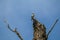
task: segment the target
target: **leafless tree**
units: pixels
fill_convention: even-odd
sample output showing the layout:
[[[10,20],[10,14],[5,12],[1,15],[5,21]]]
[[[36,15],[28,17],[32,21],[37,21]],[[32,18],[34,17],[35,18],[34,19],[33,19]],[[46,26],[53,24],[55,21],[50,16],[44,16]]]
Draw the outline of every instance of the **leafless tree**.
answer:
[[[46,31],[46,26],[45,28],[44,24],[42,24],[37,20],[36,20],[34,16],[35,16],[34,13],[33,13],[31,17],[32,19],[34,31],[34,36],[33,40],[47,40],[49,35],[55,26],[56,24],[59,20],[59,19],[56,20],[49,31],[48,32],[47,34]]]
[[[35,20],[35,16],[33,12],[31,17],[33,24],[33,30],[34,28],[33,32],[34,30],[33,35],[34,36],[32,40],[47,40],[49,35],[55,26],[59,19],[56,20],[49,31],[48,32],[47,34],[46,32],[46,28],[43,23],[42,25],[36,18]],[[19,40],[23,40],[23,39],[20,34],[17,30],[17,28],[14,29],[14,30],[10,28],[9,22],[8,24],[6,20],[5,23],[6,23],[9,30],[15,33],[16,33],[16,35],[21,39]]]

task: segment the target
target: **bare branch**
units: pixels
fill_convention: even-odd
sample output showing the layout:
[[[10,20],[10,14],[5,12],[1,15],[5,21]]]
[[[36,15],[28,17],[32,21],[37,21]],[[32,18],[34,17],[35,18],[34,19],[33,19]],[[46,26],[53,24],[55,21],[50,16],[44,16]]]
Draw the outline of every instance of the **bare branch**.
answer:
[[[16,33],[16,34],[19,38],[19,39],[23,40],[23,39],[19,33],[16,28],[13,30],[9,27],[11,26],[5,21],[5,23],[7,23],[8,27],[9,30],[15,33]]]
[[[8,25],[8,29],[13,32],[16,32],[10,28],[9,23]]]
[[[48,37],[49,35],[55,26],[56,24],[59,20],[60,19],[57,19],[52,26],[47,35]]]

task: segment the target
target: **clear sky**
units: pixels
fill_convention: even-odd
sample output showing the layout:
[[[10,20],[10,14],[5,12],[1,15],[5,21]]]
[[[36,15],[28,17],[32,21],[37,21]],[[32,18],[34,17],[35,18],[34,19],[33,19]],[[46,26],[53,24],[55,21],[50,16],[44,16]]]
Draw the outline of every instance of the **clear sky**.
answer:
[[[48,31],[51,27],[51,26],[58,17],[60,19],[60,0],[0,0],[0,40],[19,40],[19,39],[16,34],[12,32],[8,29],[6,24],[4,23],[4,19],[7,19],[9,24],[10,24],[10,26],[12,29],[17,28],[18,32],[21,34],[24,39],[25,40],[32,40],[33,36],[33,30],[31,18],[32,13],[35,13],[35,16],[38,21],[45,25],[47,30],[45,31],[49,32]],[[60,20],[59,21],[55,26],[55,27],[49,36],[48,40],[60,40]]]

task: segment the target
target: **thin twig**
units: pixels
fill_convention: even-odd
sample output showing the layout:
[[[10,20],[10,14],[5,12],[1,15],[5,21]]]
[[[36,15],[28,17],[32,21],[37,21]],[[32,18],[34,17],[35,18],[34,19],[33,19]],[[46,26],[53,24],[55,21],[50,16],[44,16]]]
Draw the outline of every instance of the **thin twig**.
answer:
[[[55,26],[56,24],[59,20],[58,18],[54,23],[51,28],[48,32],[47,36],[49,36],[49,35]]]
[[[13,32],[17,34],[16,35],[20,38],[19,39],[23,40],[23,39],[19,33],[16,28],[13,30],[11,29],[9,24],[6,22],[8,26],[8,29]]]
[[[15,28],[13,31],[10,27],[8,23],[8,29],[13,32],[15,32],[18,37],[22,40],[23,40],[23,39],[19,33],[16,28]]]

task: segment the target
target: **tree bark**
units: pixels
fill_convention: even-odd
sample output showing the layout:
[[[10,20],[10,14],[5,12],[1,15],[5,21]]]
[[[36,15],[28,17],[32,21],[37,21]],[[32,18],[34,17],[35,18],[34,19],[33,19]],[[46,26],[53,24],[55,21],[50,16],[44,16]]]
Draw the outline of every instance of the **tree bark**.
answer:
[[[52,26],[47,35],[46,30],[46,29],[45,25],[40,23],[39,21],[34,18],[35,14],[34,16],[34,12],[31,17],[33,24],[33,32],[34,30],[33,35],[34,36],[32,40],[47,40],[49,35],[58,21],[58,18]],[[24,40],[23,39],[19,33],[16,28],[13,30],[9,27],[11,26],[5,21],[5,23],[7,23],[8,27],[9,30],[15,33],[16,33],[16,34],[19,38],[20,40]]]
[[[33,36],[34,36],[33,40],[47,40],[49,35],[53,29],[55,25],[58,21],[58,18],[52,26],[47,35],[46,31],[46,27],[33,17],[35,16],[34,13],[33,13],[31,17],[31,18],[33,22],[33,27],[34,31]]]

